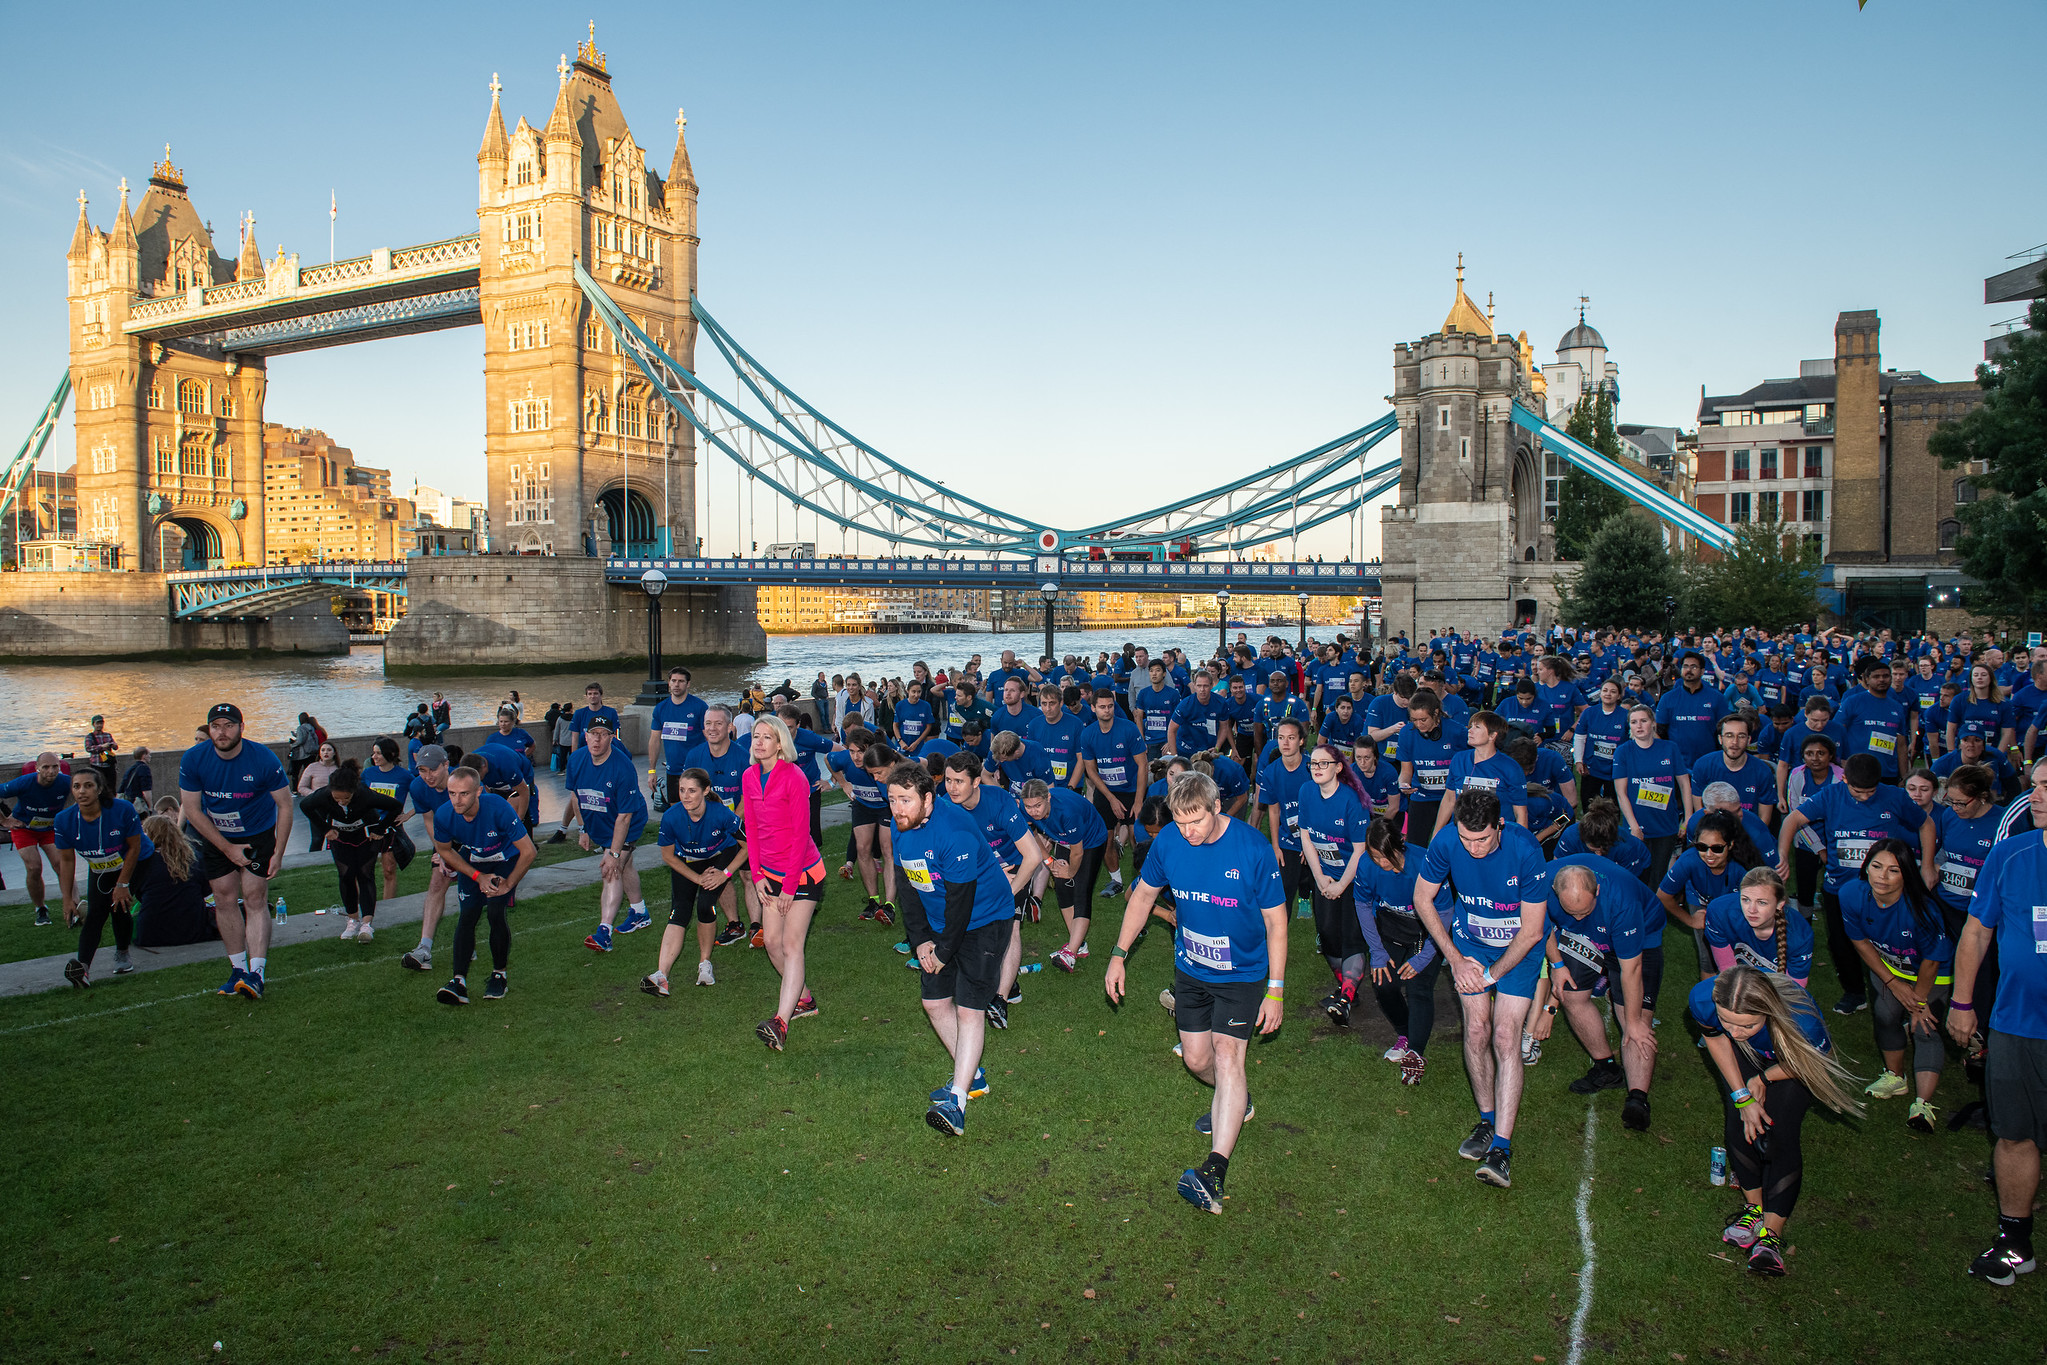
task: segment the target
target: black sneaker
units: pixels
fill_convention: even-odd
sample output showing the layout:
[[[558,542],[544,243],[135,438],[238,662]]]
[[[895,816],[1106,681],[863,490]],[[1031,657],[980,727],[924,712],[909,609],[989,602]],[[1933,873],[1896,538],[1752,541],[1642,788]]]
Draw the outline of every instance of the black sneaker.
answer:
[[[1756,1239],[1750,1250],[1748,1268],[1751,1272],[1773,1277],[1781,1277],[1787,1274],[1780,1236],[1764,1228],[1759,1231]]]
[[[859,916],[862,921],[871,921],[875,919],[879,904],[878,899],[870,895],[866,899]]]
[[[1630,1094],[1624,1103],[1621,1115],[1624,1126],[1635,1131],[1648,1131],[1651,1113],[1647,1096]]]
[[[499,971],[492,974],[488,980],[484,989],[483,998],[487,1000],[503,1000],[508,990],[508,981],[505,972]]]
[[[46,906],[38,906],[33,921],[35,927],[47,927],[51,925],[52,919]]]
[[[437,1000],[445,1004],[466,1006],[470,1001],[466,983],[458,979],[452,979],[437,992]]]
[[[2011,1287],[2018,1275],[2032,1273],[2036,1268],[2036,1260],[2030,1247],[2023,1247],[2001,1232],[1991,1246],[1971,1263],[1968,1269],[1970,1275],[2001,1287]]]
[[[1841,998],[1832,1009],[1835,1013],[1846,1016],[1855,1014],[1867,1008],[1867,1000],[1865,996],[1860,994],[1850,994]]]
[[[65,964],[63,971],[65,979],[76,989],[83,989],[89,987],[88,969],[82,961],[74,957]]]
[[[714,940],[715,946],[722,947],[745,941],[749,936],[749,930],[739,922],[727,921]]]
[[[1008,1009],[1006,1000],[998,995],[987,1007],[986,1011],[990,1027],[1007,1030],[1008,1022]]]
[[[1612,1058],[1604,1061],[1595,1061],[1585,1075],[1569,1083],[1569,1089],[1573,1094],[1590,1095],[1604,1090],[1624,1087],[1626,1082],[1623,1070]]]
[[[1466,1139],[1458,1146],[1457,1153],[1461,1158],[1472,1161],[1482,1160],[1490,1149],[1491,1140],[1494,1134],[1493,1125],[1481,1119],[1474,1127]]]
[[[1490,1146],[1475,1171],[1476,1179],[1502,1189],[1511,1188],[1510,1161],[1509,1153],[1504,1149]]]

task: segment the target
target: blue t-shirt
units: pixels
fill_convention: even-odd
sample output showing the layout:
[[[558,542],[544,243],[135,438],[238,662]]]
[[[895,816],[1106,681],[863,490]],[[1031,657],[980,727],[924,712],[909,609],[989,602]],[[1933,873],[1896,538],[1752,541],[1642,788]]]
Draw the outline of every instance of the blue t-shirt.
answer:
[[[711,794],[722,803],[737,810],[741,801],[741,778],[749,762],[747,746],[728,738],[726,753],[721,756],[713,756],[707,743],[698,743],[686,754],[682,765],[682,769],[697,768],[706,772],[711,780]]]
[[[141,830],[141,818],[132,804],[118,797],[102,800],[100,817],[87,821],[75,805],[60,812],[53,823],[54,847],[74,851],[90,872],[99,873],[118,870],[124,862],[126,842],[130,837],[140,837],[138,862],[151,857],[155,850],[153,843]]]
[[[826,761],[831,772],[844,780],[853,804],[868,809],[879,809],[886,806],[886,795],[881,783],[872,777],[848,749],[832,752]]]
[[[1190,845],[1175,823],[1164,826],[1153,842],[1140,879],[1148,886],[1171,889],[1176,912],[1176,966],[1191,976],[1204,981],[1255,981],[1267,977],[1268,961],[1264,911],[1284,905],[1281,879],[1269,842],[1250,826],[1232,817],[1217,840],[1198,846]]]
[[[1590,853],[1557,860],[1549,869],[1550,888],[1546,899],[1548,922],[1556,937],[1560,952],[1599,972],[1608,953],[1620,961],[1640,956],[1645,949],[1661,946],[1663,910],[1640,881],[1612,862]],[[1555,890],[1556,873],[1565,866],[1583,866],[1592,870],[1599,879],[1599,893],[1593,909],[1582,919],[1565,912]]]
[[[911,745],[930,733],[935,723],[935,714],[930,704],[922,699],[915,701],[905,701],[896,705],[893,714],[893,720],[899,741],[906,746]]]
[[[1381,760],[1368,775],[1360,766],[1353,769],[1367,796],[1368,816],[1374,809],[1383,810],[1389,802],[1394,802],[1396,812],[1404,807],[1404,798],[1400,795],[1397,765]]]
[[[1547,733],[1559,736],[1575,729],[1575,711],[1584,705],[1584,699],[1575,683],[1561,682],[1553,686],[1537,682],[1537,703],[1547,712],[1549,719],[1545,728]]]
[[[1858,687],[1843,700],[1835,719],[1848,737],[1841,758],[1858,753],[1870,753],[1876,758],[1885,777],[1894,779],[1899,773],[1899,754],[1908,714],[1905,704],[1893,693],[1880,698]]]
[[[461,816],[450,802],[438,807],[432,818],[432,835],[436,844],[446,844],[472,865],[479,868],[513,862],[517,856],[516,843],[528,835],[525,827],[508,802],[487,792],[479,792],[477,814],[468,818]]]
[[[1726,947],[1733,953],[1737,964],[1771,972],[1777,971],[1777,940],[1774,928],[1756,931],[1742,913],[1738,890],[1718,897],[1708,903],[1703,932],[1709,947]],[[1786,960],[1785,975],[1802,980],[1810,977],[1814,947],[1814,931],[1803,915],[1787,903],[1784,909]]]
[[[1300,755],[1297,769],[1289,770],[1282,759],[1275,759],[1260,768],[1257,800],[1260,805],[1278,808],[1280,818],[1279,847],[1284,851],[1299,851],[1301,847],[1298,826],[1298,803],[1300,792],[1310,781],[1307,757]]]
[[[415,778],[413,773],[401,766],[395,765],[388,770],[371,763],[361,770],[361,785],[366,788],[395,801],[402,807],[411,784]]]
[[[1114,715],[1106,733],[1098,722],[1091,722],[1080,732],[1079,757],[1095,762],[1097,776],[1110,791],[1120,793],[1134,792],[1140,784],[1146,758],[1146,744],[1142,733],[1134,723],[1120,715]]]
[[[1824,889],[1839,893],[1845,883],[1857,880],[1865,857],[1876,840],[1887,837],[1901,838],[1917,847],[1917,834],[1926,814],[1900,789],[1886,785],[1877,787],[1868,802],[1856,802],[1846,781],[1837,781],[1818,789],[1800,803],[1799,810],[1825,841],[1827,856]]]
[[[1270,730],[1282,721],[1290,719],[1300,722],[1306,728],[1311,718],[1307,704],[1299,695],[1289,692],[1283,699],[1269,694],[1258,700],[1255,709],[1255,721]]]
[[[1618,747],[1614,760],[1614,778],[1625,792],[1644,838],[1658,838],[1676,835],[1681,828],[1683,807],[1676,778],[1689,772],[1689,767],[1674,741],[1658,739],[1645,747],[1631,740]]]
[[[1691,787],[1695,799],[1702,799],[1706,786],[1713,782],[1725,782],[1739,793],[1743,810],[1752,814],[1764,806],[1774,806],[1777,794],[1775,768],[1762,758],[1746,754],[1739,772],[1727,766],[1724,754],[1717,750],[1698,759],[1691,769]]]
[[[1624,826],[1619,831],[1614,845],[1607,855],[1608,859],[1639,879],[1650,870],[1651,856],[1646,844],[1637,838]],[[1582,824],[1572,824],[1558,839],[1555,851],[1558,858],[1590,852],[1583,842]]]
[[[1053,786],[1050,792],[1050,806],[1044,819],[1030,819],[1031,826],[1056,844],[1092,849],[1101,846],[1107,841],[1107,827],[1090,800],[1065,787]]]
[[[1042,712],[1037,712],[1021,737],[1027,746],[1036,749],[1042,756],[1043,766],[1049,769],[1051,775],[1049,779],[1054,785],[1066,785],[1077,779],[1082,722],[1078,717],[1062,712],[1057,720],[1048,722]]]
[[[1516,760],[1498,753],[1483,761],[1476,760],[1474,751],[1467,749],[1452,756],[1446,781],[1446,792],[1455,796],[1468,788],[1494,791],[1500,802],[1503,814],[1511,824],[1517,809],[1526,812],[1528,805],[1526,774]]]
[[[530,761],[509,743],[508,736],[495,735],[476,752],[487,761],[489,769],[482,781],[483,791],[506,799],[521,784],[527,786],[530,795],[535,782],[535,773]]]
[[[1741,880],[1749,870],[1729,856],[1722,871],[1716,875],[1709,869],[1696,849],[1687,849],[1670,863],[1659,890],[1669,895],[1681,905],[1695,908],[1708,905],[1715,899],[1738,891]]]
[[[1212,776],[1217,785],[1222,806],[1227,811],[1237,799],[1249,795],[1251,786],[1250,779],[1244,767],[1228,755],[1218,754],[1212,764]]]
[[[1939,694],[1944,681],[1938,674],[1930,678],[1922,678],[1915,672],[1900,682],[1894,683],[1893,691],[1902,693],[1909,698],[1922,726],[1942,727],[1945,717],[1939,714]]]
[[[500,732],[495,730],[485,739],[484,744],[494,744],[509,748],[522,755],[529,755],[534,746],[535,742],[530,733],[515,725],[510,732]]]
[[[415,775],[409,779],[407,793],[415,812],[425,819],[430,834],[432,817],[449,799],[445,788],[437,789],[431,786],[424,777]]]
[[[715,857],[744,838],[744,829],[739,819],[730,808],[714,800],[706,800],[702,818],[692,818],[683,803],[679,801],[669,806],[662,816],[657,837],[658,845],[663,848],[674,848],[678,857],[688,861],[699,861]]]
[[[1732,712],[1722,693],[1702,684],[1698,692],[1690,692],[1681,684],[1662,696],[1657,705],[1656,718],[1658,725],[1667,727],[1667,737],[1684,756],[1686,772],[1701,757],[1717,748],[1717,726],[1720,719]]]
[[[1136,718],[1140,723],[1148,746],[1164,744],[1169,723],[1182,700],[1177,690],[1168,683],[1158,688],[1147,686],[1138,690],[1133,698]]]
[[[1501,697],[1492,709],[1503,721],[1525,728],[1532,734],[1540,738],[1551,738],[1555,732],[1550,728],[1551,714],[1539,701],[1533,700],[1524,705],[1518,692]]]
[[[665,694],[653,708],[651,722],[662,741],[664,762],[671,774],[682,772],[688,752],[702,739],[704,719],[708,708],[703,699],[692,695],[678,703]]]
[[[1445,793],[1452,757],[1467,748],[1464,729],[1445,720],[1440,722],[1434,736],[1426,735],[1410,721],[1398,734],[1399,761],[1412,765],[1413,799],[1426,802],[1441,799]]]
[[[1965,820],[1950,807],[1941,804],[1934,812],[1938,845],[1936,863],[1939,880],[1935,889],[1942,902],[1959,913],[1968,909],[1980,874],[1997,839],[1997,829],[2003,814],[1992,805],[1984,815],[1972,820]]]
[[[973,810],[955,806],[979,831],[1004,867],[1021,865],[1021,856],[1018,846],[1031,827],[1013,794],[981,783]],[[941,791],[935,803],[952,804],[950,798]]]
[[[1296,800],[1297,832],[1301,838],[1304,852],[1313,851],[1327,876],[1333,878],[1340,875],[1354,852],[1353,844],[1363,844],[1370,821],[1370,814],[1352,791],[1339,782],[1332,795],[1325,797],[1312,779],[1300,786]],[[1368,855],[1360,855],[1360,865],[1370,861]]]
[[[1689,1011],[1707,1036],[1719,1036],[1722,1031],[1713,995],[1714,979],[1706,979],[1692,987],[1688,1000]],[[1809,1043],[1823,1053],[1831,1051],[1831,1043],[1817,1008],[1801,990],[1801,1002],[1793,1016],[1801,1032]],[[1766,1066],[1778,1060],[1777,1049],[1769,1027],[1766,1023],[1747,1040],[1747,1048]]]
[[[593,839],[612,832],[610,818],[622,815],[643,824],[647,814],[637,772],[631,760],[620,746],[614,745],[603,764],[595,762],[587,747],[577,750],[568,760],[566,785],[576,801],[579,813]]]
[[[2016,727],[2014,708],[2010,701],[1994,702],[1970,699],[1967,695],[1958,695],[1951,704],[1946,720],[1957,727],[1957,735],[1978,734],[1985,736],[1987,747],[1996,748],[2003,729]]]
[[[1020,740],[1025,738],[1030,727],[1034,721],[1042,719],[1042,712],[1034,706],[1020,705],[1018,711],[1013,714],[1004,706],[999,705],[992,709],[984,729],[984,736],[991,737],[996,734],[1007,732],[1016,734]],[[926,741],[925,746],[918,751],[920,756],[930,752],[930,742],[942,736],[932,735]]]
[[[1460,950],[1490,962],[1506,951],[1523,925],[1523,903],[1546,903],[1549,872],[1540,846],[1532,833],[1511,822],[1502,827],[1499,847],[1485,858],[1474,858],[1464,846],[1454,820],[1437,833],[1428,846],[1424,868],[1425,879],[1451,890],[1455,901],[1449,914],[1442,916]]]
[[[1366,714],[1365,728],[1382,730],[1395,725],[1402,727],[1379,744],[1379,751],[1383,762],[1396,762],[1401,758],[1398,741],[1408,722],[1407,711],[1397,696],[1388,693],[1373,697]]]
[[[1989,1026],[1995,1031],[2047,1041],[2047,912],[2042,909],[2042,888],[2047,886],[2047,839],[2035,829],[2008,836],[1993,847],[1977,879],[1969,914],[1992,932],[1998,946],[2001,973]]]
[[[1976,762],[1977,766],[1986,767],[1993,774],[1995,793],[2000,799],[2012,795],[2018,787],[2017,773],[2003,751],[1987,748]],[[1932,770],[1937,778],[1945,779],[1964,763],[1958,748],[1933,761]]]
[[[1612,776],[1613,758],[1619,746],[1628,742],[1628,707],[1618,704],[1610,714],[1597,702],[1580,713],[1576,731],[1585,738],[1584,761],[1589,776],[1602,780],[1610,780]]]
[[[56,815],[70,800],[71,776],[60,771],[48,786],[40,785],[37,773],[29,772],[0,785],[0,797],[15,801],[14,817],[32,830],[47,830],[53,828]],[[209,742],[205,747],[210,751],[212,747]],[[184,770],[181,763],[181,779]]]
[[[1869,942],[1894,977],[1916,980],[1922,960],[1944,965],[1953,962],[1954,949],[1944,930],[1938,905],[1928,904],[1925,923],[1914,916],[1909,897],[1901,895],[1889,908],[1879,904],[1867,882],[1859,878],[1846,883],[1839,892],[1843,924],[1851,940]]]
[[[581,736],[586,732],[592,720],[600,716],[606,718],[610,723],[615,736],[619,732],[620,720],[617,710],[609,705],[604,705],[594,709],[587,706],[577,708],[572,715],[571,727],[576,735]]]
[[[291,789],[284,767],[270,749],[243,740],[235,757],[224,759],[210,742],[193,745],[182,757],[179,772],[179,791],[201,793],[201,809],[225,838],[251,837],[273,829],[277,820],[277,805],[272,793]]]
[[[1234,708],[1226,699],[1213,693],[1205,704],[1191,695],[1180,701],[1171,718],[1176,727],[1174,732],[1176,754],[1187,758],[1216,746],[1222,722],[1230,719]]]

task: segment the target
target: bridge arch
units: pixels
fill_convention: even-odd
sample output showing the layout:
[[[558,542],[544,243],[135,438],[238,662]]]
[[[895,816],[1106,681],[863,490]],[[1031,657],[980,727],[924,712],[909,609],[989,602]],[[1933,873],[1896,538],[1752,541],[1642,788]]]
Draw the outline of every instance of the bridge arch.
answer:
[[[1511,467],[1509,494],[1510,533],[1514,556],[1524,562],[1533,562],[1543,557],[1540,548],[1544,527],[1543,514],[1543,478],[1541,461],[1530,445],[1517,442]]]
[[[161,570],[171,572],[225,568],[242,559],[240,530],[230,522],[195,508],[175,507],[155,518],[154,539]]]
[[[628,483],[614,483],[599,493],[592,531],[598,554],[619,557],[643,557],[668,553],[659,541],[655,503],[647,491]]]

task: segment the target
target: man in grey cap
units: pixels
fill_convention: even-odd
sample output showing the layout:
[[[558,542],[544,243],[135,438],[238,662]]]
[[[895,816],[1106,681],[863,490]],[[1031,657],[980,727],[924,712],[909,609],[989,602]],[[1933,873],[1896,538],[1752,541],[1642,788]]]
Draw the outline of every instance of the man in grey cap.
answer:
[[[432,844],[435,812],[450,799],[446,790],[449,771],[447,750],[439,744],[421,745],[415,755],[417,774],[410,783],[408,795],[413,811],[423,819],[425,826],[425,843]],[[400,959],[402,968],[423,972],[431,969],[434,934],[444,910],[448,890],[454,879],[436,852],[432,859],[429,883],[423,904],[420,943]]]

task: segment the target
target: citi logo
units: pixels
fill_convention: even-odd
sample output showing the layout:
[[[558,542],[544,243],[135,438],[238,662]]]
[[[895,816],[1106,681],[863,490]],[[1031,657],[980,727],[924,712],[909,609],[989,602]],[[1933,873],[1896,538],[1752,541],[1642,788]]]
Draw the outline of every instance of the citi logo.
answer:
[[[1237,869],[1233,868],[1225,869],[1225,874],[1226,879],[1235,880],[1240,880],[1240,875]]]

